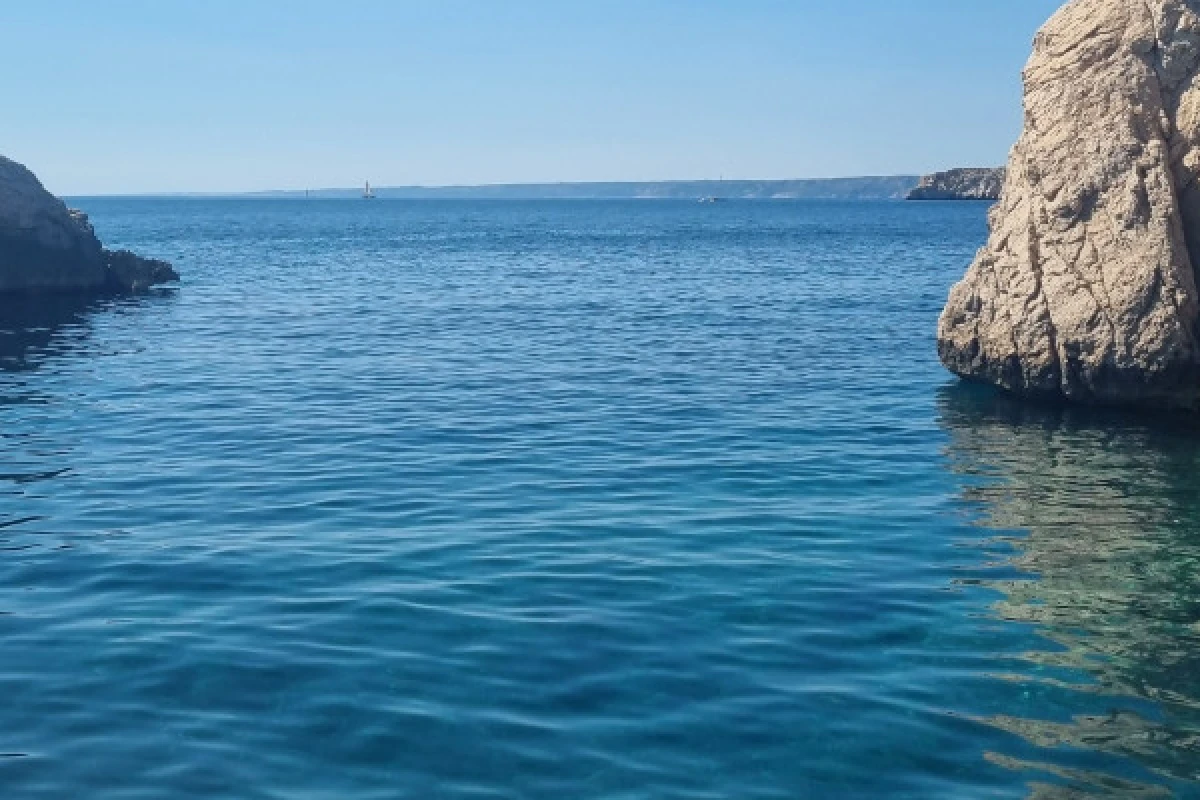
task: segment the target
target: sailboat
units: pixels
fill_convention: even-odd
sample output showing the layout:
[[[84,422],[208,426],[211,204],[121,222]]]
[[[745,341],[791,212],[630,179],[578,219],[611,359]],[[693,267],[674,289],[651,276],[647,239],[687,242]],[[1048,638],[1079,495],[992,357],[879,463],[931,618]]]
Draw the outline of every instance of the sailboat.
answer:
[[[371,200],[376,199],[376,195],[373,190],[368,180],[365,185],[365,187],[363,195],[363,199]]]
[[[720,194],[716,194],[718,195],[704,196],[699,199],[699,203],[704,204],[713,204],[723,202],[725,198]],[[724,180],[722,175],[718,183],[718,187],[723,188]]]

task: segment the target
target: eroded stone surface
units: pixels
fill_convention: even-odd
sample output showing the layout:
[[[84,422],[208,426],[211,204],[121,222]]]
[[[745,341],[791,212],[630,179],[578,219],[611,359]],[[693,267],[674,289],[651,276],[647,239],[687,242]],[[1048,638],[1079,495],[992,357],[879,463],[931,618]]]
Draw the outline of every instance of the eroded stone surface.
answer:
[[[991,212],[991,237],[962,281],[953,289],[939,325],[939,350],[943,361],[953,372],[1025,394],[1062,396],[1074,401],[1200,408],[1200,344],[1196,333],[1200,313],[1195,266],[1200,250],[1200,106],[1200,2],[1194,0],[1074,0],[1057,13],[1039,33],[1025,75],[1025,129],[1011,157],[1001,202]]]

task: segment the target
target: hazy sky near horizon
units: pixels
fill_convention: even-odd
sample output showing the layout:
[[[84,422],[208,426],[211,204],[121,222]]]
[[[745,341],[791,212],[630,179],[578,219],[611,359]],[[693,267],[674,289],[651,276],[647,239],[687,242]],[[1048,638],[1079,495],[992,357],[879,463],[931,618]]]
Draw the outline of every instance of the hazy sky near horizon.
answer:
[[[718,178],[796,178],[924,172],[952,166],[1002,163],[1021,126],[1020,75],[1034,33],[1061,0],[553,0],[49,0],[7,6],[0,62],[6,109],[0,152],[28,164],[56,194],[216,191],[378,185]]]

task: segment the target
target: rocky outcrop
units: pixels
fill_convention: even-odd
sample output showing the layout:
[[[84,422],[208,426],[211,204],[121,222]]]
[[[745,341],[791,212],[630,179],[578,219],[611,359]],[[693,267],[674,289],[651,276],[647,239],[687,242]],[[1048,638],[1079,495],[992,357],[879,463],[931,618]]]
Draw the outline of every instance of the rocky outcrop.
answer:
[[[1012,153],[1001,202],[991,211],[989,241],[951,295],[939,325],[939,355],[951,371],[1023,394],[1061,397],[1077,402],[1200,409],[1200,307],[1195,270],[1200,250],[1200,7],[1196,0],[1072,0],[1036,36],[1034,52],[1025,72],[1025,130]]]
[[[143,259],[127,251],[113,252],[104,249],[85,214],[67,208],[63,202],[46,191],[32,172],[15,162],[0,156],[0,292],[132,292],[179,278],[166,262]]]
[[[1004,183],[1006,170],[1002,168],[960,168],[924,176],[916,187],[907,196],[908,200],[998,200]]]
[[[159,284],[175,281],[179,279],[171,264],[165,261],[141,257],[127,250],[112,251],[104,250],[104,261],[109,284],[126,291],[137,292]]]

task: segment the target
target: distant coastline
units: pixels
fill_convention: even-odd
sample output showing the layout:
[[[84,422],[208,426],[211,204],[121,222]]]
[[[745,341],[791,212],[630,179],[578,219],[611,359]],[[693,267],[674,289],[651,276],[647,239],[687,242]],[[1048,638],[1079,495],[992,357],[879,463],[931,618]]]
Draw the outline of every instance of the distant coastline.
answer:
[[[857,199],[902,200],[920,183],[921,175],[898,175],[819,179],[775,180],[709,180],[642,182],[581,182],[440,186],[415,186],[371,187],[378,198],[415,199],[693,199],[712,197],[728,199]],[[312,199],[361,199],[364,190],[360,187],[215,193],[156,193],[145,196],[168,197],[238,197]]]
[[[920,182],[920,176],[869,176],[845,178],[788,180],[723,180],[640,182],[550,183],[428,187],[416,186],[380,187],[373,189],[379,198],[548,199],[694,199],[710,197],[733,199],[902,199]],[[360,197],[361,189],[325,189],[311,191],[309,196],[320,198]],[[262,197],[304,197],[306,193],[302,190],[254,193]]]

